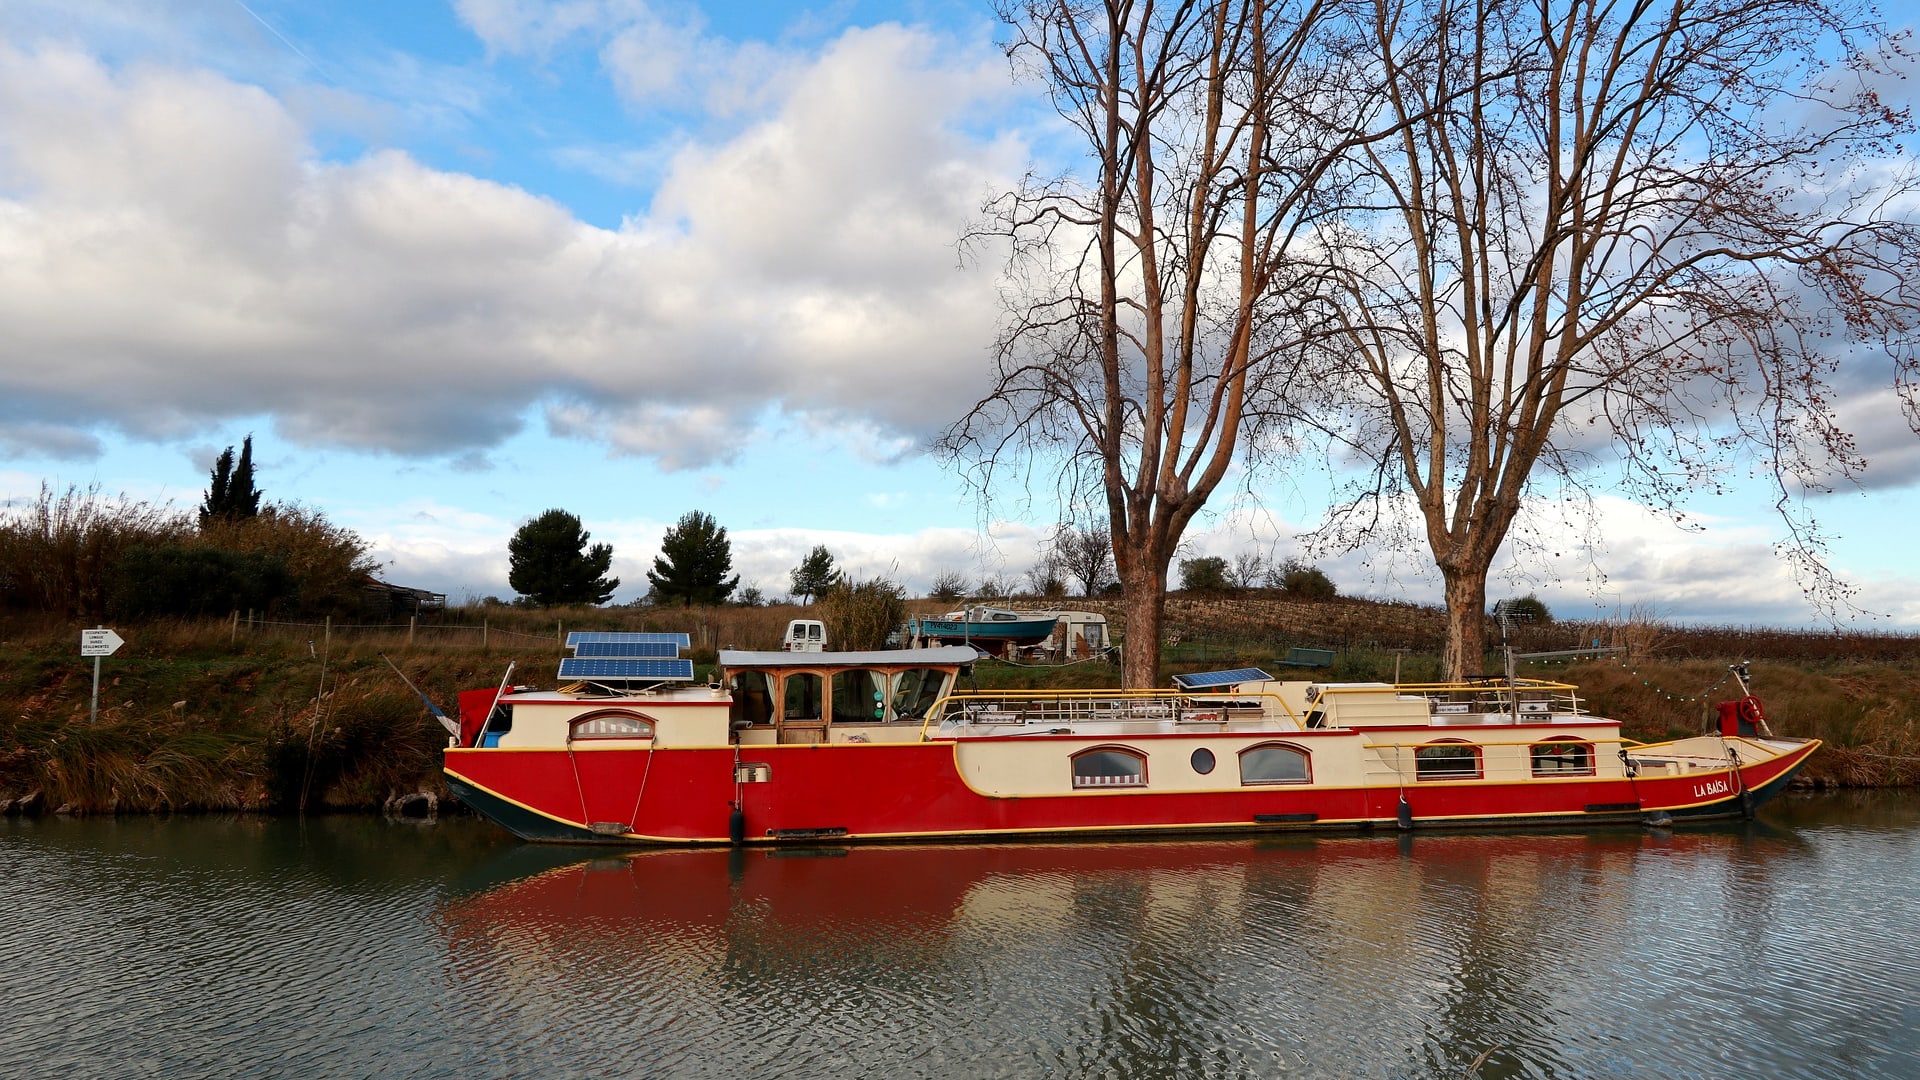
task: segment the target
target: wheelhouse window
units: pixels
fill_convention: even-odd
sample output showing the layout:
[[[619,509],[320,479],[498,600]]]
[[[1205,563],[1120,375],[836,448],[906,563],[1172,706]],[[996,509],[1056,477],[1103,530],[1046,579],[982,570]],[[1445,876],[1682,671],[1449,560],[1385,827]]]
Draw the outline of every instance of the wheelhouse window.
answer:
[[[1472,744],[1457,742],[1444,742],[1422,746],[1416,750],[1416,778],[1422,781],[1476,779],[1481,777],[1480,749]]]
[[[1568,738],[1534,744],[1531,748],[1531,770],[1534,777],[1573,776],[1589,776],[1595,773],[1593,749],[1591,744],[1581,740]]]
[[[574,719],[569,724],[569,741],[589,741],[599,739],[649,739],[653,737],[653,724],[650,719],[636,714],[621,712],[606,712],[592,714]]]
[[[768,672],[751,671],[734,673],[729,680],[730,698],[729,719],[732,724],[764,725],[771,723],[774,700],[771,677]]]
[[[948,677],[946,672],[936,669],[908,669],[894,675],[894,691],[892,701],[892,710],[895,717],[903,719],[922,719],[942,695],[947,691]]]
[[[885,720],[885,677],[880,671],[865,669],[854,669],[836,672],[832,677],[831,696],[832,719],[834,723],[877,723]]]
[[[1307,783],[1311,778],[1309,753],[1295,747],[1282,744],[1271,744],[1252,747],[1239,753],[1241,782],[1244,785]]]
[[[787,720],[810,720],[815,721],[823,719],[822,704],[823,679],[820,674],[812,672],[793,672],[784,676],[782,719]]]
[[[1113,787],[1142,786],[1146,784],[1146,757],[1135,751],[1116,748],[1083,751],[1072,758],[1072,782],[1075,789]]]

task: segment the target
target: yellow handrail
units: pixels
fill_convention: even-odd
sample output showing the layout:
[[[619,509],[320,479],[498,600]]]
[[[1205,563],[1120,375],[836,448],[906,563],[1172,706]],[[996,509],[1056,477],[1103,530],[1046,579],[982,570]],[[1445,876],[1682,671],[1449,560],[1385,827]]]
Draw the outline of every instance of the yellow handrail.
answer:
[[[1232,694],[1196,694],[1186,691],[1162,689],[1101,689],[1074,688],[1055,690],[957,691],[938,698],[924,716],[919,741],[929,741],[928,732],[937,717],[943,716],[954,703],[964,705],[970,702],[1007,702],[1012,703],[1057,701],[1064,704],[1080,702],[1139,702],[1162,701],[1183,705],[1195,702],[1196,698],[1214,699],[1225,698],[1237,701],[1270,700],[1279,706],[1279,711],[1303,730],[1306,725],[1283,697],[1271,692]],[[1264,717],[1269,711],[1263,704],[1261,712]]]

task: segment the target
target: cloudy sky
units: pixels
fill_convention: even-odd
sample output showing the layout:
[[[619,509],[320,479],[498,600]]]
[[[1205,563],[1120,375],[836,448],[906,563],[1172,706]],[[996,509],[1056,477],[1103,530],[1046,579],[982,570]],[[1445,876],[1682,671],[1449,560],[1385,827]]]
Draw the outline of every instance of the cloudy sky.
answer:
[[[251,434],[266,497],[309,504],[369,539],[390,580],[466,598],[507,594],[505,544],[520,523],[552,506],[571,510],[614,548],[623,601],[640,593],[663,529],[692,508],[728,526],[743,579],[779,596],[800,556],[820,542],[857,573],[886,573],[920,590],[940,571],[1017,577],[1032,563],[1055,508],[1008,497],[985,512],[925,445],[983,391],[997,311],[993,266],[964,263],[954,242],[983,201],[1062,145],[1041,97],[1010,79],[987,2],[673,3],[638,0],[338,0],[9,0],[0,6],[0,501],[75,483],[191,507],[219,450]],[[1604,496],[1600,548],[1547,522],[1496,593],[1533,590],[1567,616],[1645,605],[1674,620],[1812,624],[1814,615],[1771,549],[1781,533],[1764,490],[1751,484],[1693,505],[1691,531]],[[1871,464],[1863,483],[1818,500],[1867,626],[1920,629],[1920,579],[1901,543],[1920,518],[1920,445],[1865,371],[1847,403]],[[1192,537],[1191,554],[1296,553],[1290,537],[1318,515],[1312,484],[1242,481]],[[1439,589],[1414,560],[1366,551],[1321,561],[1346,592],[1434,601]]]

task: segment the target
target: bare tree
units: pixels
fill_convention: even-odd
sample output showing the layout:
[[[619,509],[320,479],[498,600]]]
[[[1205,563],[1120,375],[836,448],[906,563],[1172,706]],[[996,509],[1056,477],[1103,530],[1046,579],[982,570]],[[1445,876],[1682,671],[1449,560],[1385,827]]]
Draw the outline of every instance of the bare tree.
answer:
[[[1229,573],[1230,581],[1236,589],[1245,590],[1258,587],[1266,576],[1268,564],[1266,557],[1257,549],[1247,549],[1234,554]]]
[[[1066,596],[1065,570],[1056,550],[1050,549],[1042,553],[1040,559],[1026,571],[1025,576],[1029,594],[1036,597],[1057,598]]]
[[[1780,547],[1818,602],[1844,602],[1802,498],[1863,465],[1834,408],[1839,365],[1881,364],[1913,425],[1920,240],[1912,215],[1917,184],[1896,140],[1913,130],[1905,93],[1879,96],[1905,46],[1868,10],[1843,0],[1475,0],[1365,0],[1376,10],[1367,68],[1381,74],[1382,125],[1403,132],[1356,153],[1362,192],[1321,222],[1329,275],[1343,285],[1325,296],[1322,372],[1301,384],[1325,395],[1318,413],[1336,444],[1368,467],[1330,516],[1324,539],[1400,543],[1422,533],[1444,582],[1448,612],[1447,670],[1454,678],[1478,670],[1484,655],[1487,574],[1529,494],[1582,494],[1602,461],[1618,461],[1627,492],[1665,510],[1745,458],[1773,480],[1789,536]]]
[[[1011,578],[999,574],[989,573],[982,577],[975,595],[982,599],[996,599],[1005,600],[1010,599],[1016,590],[1015,583]]]
[[[1010,57],[1044,77],[1058,111],[1086,140],[1093,176],[1033,179],[995,202],[971,239],[1009,243],[1007,315],[997,349],[997,380],[992,392],[947,431],[940,445],[985,495],[993,489],[996,466],[1017,461],[1059,463],[1061,495],[1104,506],[1126,613],[1125,685],[1155,684],[1168,566],[1186,528],[1235,463],[1278,449],[1284,409],[1248,407],[1251,400],[1285,382],[1298,290],[1290,285],[1288,255],[1315,196],[1362,120],[1362,103],[1346,80],[1364,76],[1320,35],[1332,0],[1106,0],[1008,0],[1000,14],[1011,25]]]
[[[1057,529],[1053,541],[1053,550],[1063,570],[1082,585],[1082,596],[1094,596],[1112,577],[1113,551],[1111,536],[1105,523],[1082,528],[1063,521]]]
[[[937,572],[928,594],[929,598],[949,603],[962,599],[966,596],[972,586],[966,577],[958,571],[944,569]]]

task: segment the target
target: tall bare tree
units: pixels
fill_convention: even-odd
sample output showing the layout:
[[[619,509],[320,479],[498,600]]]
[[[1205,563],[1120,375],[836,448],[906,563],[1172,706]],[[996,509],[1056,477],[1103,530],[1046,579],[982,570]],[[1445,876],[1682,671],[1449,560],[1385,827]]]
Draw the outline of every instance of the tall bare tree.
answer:
[[[1168,564],[1187,527],[1237,461],[1258,458],[1276,448],[1283,410],[1248,405],[1285,379],[1297,291],[1288,285],[1288,256],[1320,187],[1357,131],[1364,105],[1347,81],[1367,74],[1347,64],[1322,31],[1332,0],[1022,0],[1000,9],[1012,32],[1008,55],[1044,78],[1056,108],[1084,140],[1092,175],[1034,179],[995,202],[973,238],[1010,242],[1007,306],[993,391],[948,430],[941,445],[985,494],[1003,464],[1059,463],[1064,498],[1104,506],[1126,613],[1123,682],[1138,687],[1156,683]]]
[[[1915,173],[1896,141],[1913,130],[1906,95],[1880,96],[1905,48],[1868,10],[1842,0],[1365,0],[1374,10],[1368,60],[1396,138],[1360,148],[1361,193],[1322,222],[1329,276],[1320,374],[1300,385],[1325,395],[1316,411],[1337,443],[1368,467],[1329,520],[1330,536],[1381,541],[1383,526],[1423,535],[1444,582],[1448,613],[1447,669],[1458,677],[1483,664],[1488,570],[1528,496],[1559,484],[1587,493],[1601,461],[1619,461],[1625,490],[1643,502],[1672,511],[1691,488],[1714,485],[1744,458],[1774,482],[1789,533],[1781,548],[1816,598],[1839,600],[1815,523],[1799,511],[1805,491],[1847,476],[1862,464],[1834,404],[1839,365],[1877,364],[1912,424],[1920,244],[1913,217]]]

